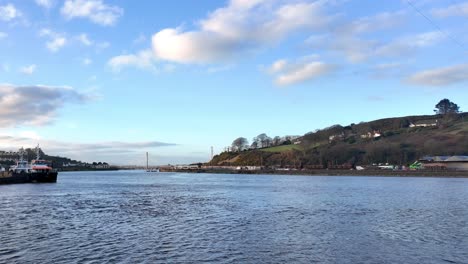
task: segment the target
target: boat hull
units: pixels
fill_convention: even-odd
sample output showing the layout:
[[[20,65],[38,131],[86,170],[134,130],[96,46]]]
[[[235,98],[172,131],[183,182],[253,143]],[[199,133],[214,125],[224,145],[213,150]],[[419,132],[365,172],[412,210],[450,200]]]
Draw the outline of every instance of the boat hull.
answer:
[[[3,173],[0,177],[0,185],[3,184],[9,184],[32,183],[56,183],[57,181],[57,177],[58,173],[56,172],[36,172],[28,173],[22,172],[24,173],[8,172],[3,172]]]

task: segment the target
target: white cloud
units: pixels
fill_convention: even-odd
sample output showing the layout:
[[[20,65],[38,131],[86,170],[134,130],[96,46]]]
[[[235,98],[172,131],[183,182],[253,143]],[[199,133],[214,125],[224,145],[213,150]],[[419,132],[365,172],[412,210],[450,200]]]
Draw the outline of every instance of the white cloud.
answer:
[[[300,83],[314,79],[322,76],[331,72],[337,68],[334,65],[328,64],[321,61],[311,60],[311,57],[304,57],[294,62],[289,62],[283,59],[275,62],[269,67],[268,72],[271,74],[275,75],[275,82],[277,85],[284,86]]]
[[[282,71],[287,65],[288,64],[286,60],[284,59],[280,59],[282,60],[278,60],[272,64],[269,70],[270,73],[276,73]]]
[[[16,7],[12,4],[7,4],[3,6],[0,6],[0,20],[6,21],[10,21],[14,19],[22,16],[21,12],[15,8]]]
[[[36,4],[45,8],[50,9],[53,5],[53,0],[35,0]]]
[[[52,52],[56,52],[62,48],[67,44],[67,40],[65,36],[61,34],[55,32],[49,29],[43,29],[39,32],[39,36],[48,38],[50,40],[46,42],[46,47]]]
[[[143,50],[135,54],[121,55],[111,58],[108,62],[108,66],[110,66],[113,70],[117,72],[121,70],[122,68],[130,66],[136,67],[142,69],[152,70],[156,70],[154,63],[155,59],[154,55],[151,50]]]
[[[2,39],[8,37],[8,34],[4,32],[0,32],[0,39]]]
[[[334,68],[330,65],[326,64],[322,62],[312,62],[294,68],[278,76],[277,77],[275,82],[279,85],[290,85],[302,82],[316,78],[330,72]]]
[[[402,24],[405,20],[406,12],[402,11],[398,11],[396,12],[384,12],[376,14],[376,15],[359,18],[349,23],[346,23],[340,28],[338,30],[340,34],[360,34],[378,31],[394,28]]]
[[[57,87],[34,85],[36,86],[19,86],[8,84],[0,84],[0,127],[12,127],[22,125],[27,125],[38,126],[47,124],[53,121],[56,115],[58,110],[68,103],[82,103],[88,100],[89,96],[78,92],[68,87]]]
[[[232,56],[231,50],[242,43],[233,43],[238,41],[237,40],[227,39],[215,34],[207,32],[187,32],[183,33],[178,29],[165,29],[154,35],[152,39],[153,43],[153,49],[157,57],[167,60],[182,63],[208,63],[226,59]]]
[[[398,57],[412,55],[416,53],[421,48],[428,47],[436,44],[445,38],[445,37],[442,33],[434,31],[400,37],[390,41],[384,42],[362,38],[357,35],[331,35],[313,36],[306,40],[306,44],[312,47],[339,52],[344,54],[349,61],[355,63],[359,63],[367,60],[371,58],[392,57]]]
[[[460,3],[451,5],[445,8],[443,8],[433,9],[431,12],[434,16],[442,18],[453,16],[459,16],[468,17],[468,2],[463,2],[465,3]]]
[[[358,18],[351,22],[342,21],[331,33],[323,35],[315,35],[308,38],[305,42],[307,46],[323,50],[327,50],[344,54],[347,60],[354,63],[359,63],[370,59],[384,57],[398,57],[412,55],[416,53],[418,49],[435,45],[446,37],[441,33],[436,31],[417,34],[408,35],[388,40],[384,37],[376,37],[375,32],[383,32],[404,25],[407,15],[406,11],[397,11],[395,12],[383,12],[375,15]]]
[[[55,52],[62,48],[66,43],[66,39],[63,37],[58,37],[54,38],[50,41],[47,42],[46,45],[49,50],[53,52]]]
[[[100,25],[107,26],[114,25],[119,18],[124,12],[122,8],[115,6],[106,5],[102,0],[66,0],[61,10],[61,14],[67,19],[80,18],[87,18],[93,22]]]
[[[88,58],[84,58],[82,61],[83,65],[87,65],[85,66],[92,64],[93,61],[92,60]]]
[[[468,64],[461,64],[447,67],[432,69],[418,72],[408,77],[405,81],[411,84],[417,85],[428,86],[444,86],[468,81]]]
[[[306,45],[311,46],[312,48],[324,50],[330,50],[336,52],[343,53],[346,59],[351,62],[356,63],[361,62],[366,60],[370,57],[378,43],[374,40],[370,40],[364,39],[354,35],[342,34],[333,35],[332,33],[327,35],[313,36],[309,38],[305,41]]]
[[[91,46],[93,43],[93,41],[91,41],[86,33],[83,33],[77,36],[77,40],[81,43],[86,46]]]
[[[445,38],[445,37],[442,33],[434,31],[400,38],[389,43],[376,47],[375,52],[375,56],[402,56],[414,53],[420,48],[431,46],[435,44]]]
[[[238,57],[242,53],[266,47],[283,39],[293,32],[300,30],[319,30],[324,28],[326,24],[330,22],[331,18],[326,16],[322,13],[323,1],[308,3],[288,3],[279,6],[265,1],[258,1],[232,0],[228,6],[220,8],[209,14],[207,18],[202,20],[198,23],[199,29],[191,31],[184,31],[180,28],[166,28],[153,35],[152,40],[153,51],[158,58],[181,63],[215,63]]]
[[[21,68],[20,71],[21,73],[29,75],[33,74],[36,70],[37,66],[34,64],[32,64]]]

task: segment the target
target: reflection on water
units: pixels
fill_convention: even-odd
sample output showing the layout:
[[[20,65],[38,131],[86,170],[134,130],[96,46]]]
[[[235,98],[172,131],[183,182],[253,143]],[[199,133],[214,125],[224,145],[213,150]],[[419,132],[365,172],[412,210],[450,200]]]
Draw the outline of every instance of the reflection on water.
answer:
[[[203,262],[228,263],[468,263],[468,179],[341,177],[265,176],[244,175],[159,174],[131,171],[99,172],[61,173],[57,184],[33,184],[0,186],[0,263],[114,263]]]

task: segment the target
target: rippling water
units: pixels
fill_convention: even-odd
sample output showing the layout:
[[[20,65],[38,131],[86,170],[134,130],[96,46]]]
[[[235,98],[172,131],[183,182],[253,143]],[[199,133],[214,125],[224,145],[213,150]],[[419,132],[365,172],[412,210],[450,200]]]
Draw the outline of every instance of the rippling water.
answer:
[[[187,263],[202,262],[225,263],[468,263],[468,179],[428,178],[329,177],[229,175],[150,173],[132,171],[60,173],[57,184],[31,184],[0,186],[0,263]]]

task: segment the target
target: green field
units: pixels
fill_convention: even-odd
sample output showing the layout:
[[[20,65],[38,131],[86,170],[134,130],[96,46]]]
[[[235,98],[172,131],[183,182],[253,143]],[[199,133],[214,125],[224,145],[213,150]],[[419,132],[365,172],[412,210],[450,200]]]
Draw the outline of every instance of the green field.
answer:
[[[267,148],[260,149],[260,151],[269,152],[282,152],[294,150],[303,150],[303,149],[300,145],[296,145],[293,144],[289,145],[284,145]]]

